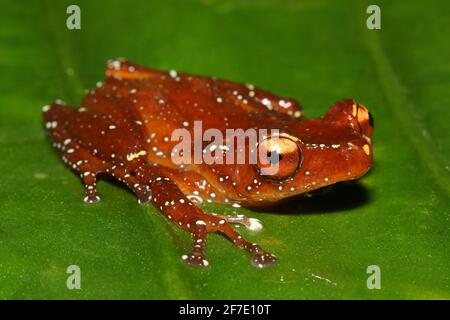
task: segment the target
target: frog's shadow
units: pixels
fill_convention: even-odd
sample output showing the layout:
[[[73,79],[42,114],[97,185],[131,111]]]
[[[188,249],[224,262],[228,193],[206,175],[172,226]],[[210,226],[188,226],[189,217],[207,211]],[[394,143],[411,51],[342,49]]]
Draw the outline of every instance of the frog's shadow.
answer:
[[[288,215],[293,214],[316,214],[331,213],[339,211],[345,211],[362,206],[370,202],[370,191],[364,186],[357,181],[351,181],[349,182],[343,182],[306,194],[291,198],[271,206],[257,207],[248,207],[248,209],[257,212],[284,214]],[[131,194],[134,193],[122,183],[107,175],[100,174],[102,180],[106,181],[115,185],[123,187]]]
[[[356,208],[368,204],[371,200],[370,190],[357,181],[355,182],[342,182],[316,191],[309,194],[298,196],[287,200],[278,204],[269,207],[259,208],[250,208],[254,211],[267,212],[271,212],[279,214],[316,214],[331,213],[339,211],[344,211]]]

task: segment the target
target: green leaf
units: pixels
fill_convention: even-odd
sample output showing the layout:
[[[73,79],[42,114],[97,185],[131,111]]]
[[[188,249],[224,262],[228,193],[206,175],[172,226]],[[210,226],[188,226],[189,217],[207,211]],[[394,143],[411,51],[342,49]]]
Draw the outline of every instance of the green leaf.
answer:
[[[368,1],[237,1],[212,0],[194,1],[39,1],[18,2],[4,0],[0,14],[0,215],[0,298],[163,298],[215,299],[254,298],[296,299],[315,298],[450,298],[449,215],[450,178],[449,173],[450,136],[448,132],[450,88],[448,1],[421,2],[378,1],[381,11],[381,30],[369,30],[366,26]],[[202,271],[184,265],[179,257],[190,248],[190,236],[170,223],[151,206],[139,206],[134,196],[119,186],[106,182],[98,184],[103,202],[89,206],[82,202],[83,189],[78,177],[65,167],[46,139],[41,120],[41,107],[59,98],[75,105],[80,103],[84,90],[102,79],[106,59],[122,56],[140,64],[162,69],[172,69],[252,83],[282,95],[292,96],[302,102],[307,117],[321,116],[333,102],[344,97],[351,97],[366,105],[375,117],[374,169],[357,183],[340,184],[313,197],[296,199],[283,209],[267,209],[261,212],[217,206],[207,208],[227,213],[245,213],[263,221],[266,229],[256,234],[241,230],[248,238],[260,243],[279,257],[279,263],[271,268],[260,270],[251,266],[249,256],[218,235],[210,235],[207,250],[210,266]],[[66,7],[74,2],[81,7],[81,30],[67,30],[66,25]],[[81,290],[66,289],[67,267],[74,264],[81,267]],[[381,289],[369,290],[366,286],[368,265],[378,265],[381,270]]]

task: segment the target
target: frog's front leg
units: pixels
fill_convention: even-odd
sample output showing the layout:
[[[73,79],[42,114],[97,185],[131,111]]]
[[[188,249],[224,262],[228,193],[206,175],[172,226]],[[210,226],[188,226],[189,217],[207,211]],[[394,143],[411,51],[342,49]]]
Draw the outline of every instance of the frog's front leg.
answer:
[[[169,178],[161,176],[155,177],[155,173],[153,172],[148,174],[154,178],[150,178],[150,186],[153,195],[152,202],[165,214],[168,219],[172,221],[180,227],[193,234],[194,238],[193,249],[187,254],[182,256],[183,260],[191,265],[202,266],[207,266],[208,262],[205,258],[204,250],[206,243],[208,233],[217,232],[221,233],[228,237],[236,246],[249,252],[252,256],[252,261],[254,265],[260,268],[271,265],[276,262],[276,257],[262,249],[259,245],[250,242],[245,239],[236,231],[231,226],[224,218],[217,216],[204,213],[201,209],[191,202]],[[152,171],[157,170],[157,167],[148,166],[148,170]]]

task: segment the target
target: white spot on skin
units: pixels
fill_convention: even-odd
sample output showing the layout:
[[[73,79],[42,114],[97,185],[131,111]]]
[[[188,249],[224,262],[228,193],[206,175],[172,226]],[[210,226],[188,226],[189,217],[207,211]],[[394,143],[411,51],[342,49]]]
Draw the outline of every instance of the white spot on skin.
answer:
[[[175,78],[176,78],[178,74],[177,73],[175,70],[170,70],[169,73],[170,77]]]
[[[115,125],[114,125],[110,125],[108,128],[112,130],[117,128],[116,127]]]
[[[278,103],[281,107],[286,108],[290,107],[291,106],[291,102],[283,100],[280,100]]]
[[[265,98],[263,99],[262,99],[261,103],[267,107],[267,109],[272,110],[272,108],[271,101],[269,99]]]
[[[121,61],[119,60],[114,60],[109,62],[109,66],[115,70],[120,70],[121,68]]]
[[[196,225],[205,225],[206,227],[206,223],[202,220],[197,220],[196,223]]]

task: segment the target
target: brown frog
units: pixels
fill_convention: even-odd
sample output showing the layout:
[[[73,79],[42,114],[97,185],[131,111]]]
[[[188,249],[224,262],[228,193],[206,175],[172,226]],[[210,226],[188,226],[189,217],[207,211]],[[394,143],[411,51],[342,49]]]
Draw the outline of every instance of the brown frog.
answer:
[[[358,179],[372,167],[372,146],[373,120],[367,109],[353,100],[343,100],[334,104],[323,117],[316,119],[304,119],[298,103],[292,99],[280,97],[249,85],[171,71],[166,72],[145,68],[124,60],[112,60],[107,63],[105,82],[88,91],[80,108],[76,109],[57,102],[42,108],[45,124],[54,147],[59,150],[65,163],[79,174],[85,186],[85,202],[94,203],[100,200],[96,190],[97,175],[108,174],[127,185],[142,204],[150,202],[175,224],[194,235],[193,250],[181,258],[189,264],[199,266],[208,266],[204,251],[208,232],[222,232],[237,246],[250,252],[253,264],[259,267],[269,266],[276,261],[275,256],[265,251],[258,245],[245,240],[230,224],[241,223],[251,229],[260,229],[260,221],[242,216],[228,216],[205,213],[198,205],[205,201],[223,203],[236,207],[244,206],[249,207],[271,205],[287,198],[343,181]],[[199,125],[205,134],[209,129],[225,138],[219,143],[206,135],[196,136]],[[226,161],[247,153],[261,155],[256,161]],[[263,129],[264,133],[256,142],[245,134]],[[180,139],[180,133],[195,136],[189,140],[186,136]],[[244,144],[232,143],[244,136]],[[204,154],[209,154],[209,161],[204,161]]]

